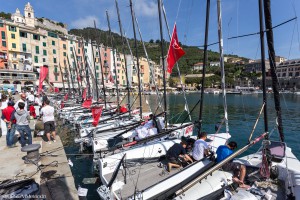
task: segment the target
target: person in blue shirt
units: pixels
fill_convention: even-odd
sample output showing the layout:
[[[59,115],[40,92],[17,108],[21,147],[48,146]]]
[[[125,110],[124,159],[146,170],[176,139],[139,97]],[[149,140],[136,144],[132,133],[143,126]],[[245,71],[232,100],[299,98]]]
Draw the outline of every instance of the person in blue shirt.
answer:
[[[222,166],[222,169],[225,171],[233,171],[234,174],[233,179],[234,182],[238,183],[241,188],[247,188],[251,187],[245,184],[244,185],[244,180],[246,173],[246,167],[240,163],[232,162],[232,160]],[[219,146],[216,152],[217,156],[216,162],[219,163],[221,162],[228,157],[233,154],[235,148],[236,150],[237,146],[237,143],[233,141],[232,141],[227,144],[228,145],[223,145]]]

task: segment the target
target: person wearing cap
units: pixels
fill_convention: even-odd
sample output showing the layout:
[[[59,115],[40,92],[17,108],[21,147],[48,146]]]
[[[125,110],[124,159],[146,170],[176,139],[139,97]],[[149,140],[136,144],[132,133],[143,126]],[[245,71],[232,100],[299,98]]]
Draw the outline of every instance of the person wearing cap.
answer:
[[[12,148],[14,144],[14,139],[16,124],[16,120],[12,121],[12,124],[9,129],[9,124],[11,117],[15,111],[14,106],[14,102],[9,100],[8,105],[5,109],[2,110],[2,114],[1,119],[5,122],[8,129],[7,128],[6,143],[7,147]]]
[[[170,173],[172,167],[179,168],[182,166],[182,162],[185,161],[185,162],[189,161],[192,163],[193,161],[189,155],[187,154],[185,149],[187,145],[188,144],[184,141],[181,141],[181,143],[175,143],[172,147],[171,146],[167,152],[166,157],[168,162],[168,166],[167,169]]]
[[[20,95],[20,99],[16,102],[14,106],[15,110],[19,110],[18,104],[21,102],[23,102],[25,105],[24,110],[27,111],[27,104],[26,97],[25,93],[23,93]]]

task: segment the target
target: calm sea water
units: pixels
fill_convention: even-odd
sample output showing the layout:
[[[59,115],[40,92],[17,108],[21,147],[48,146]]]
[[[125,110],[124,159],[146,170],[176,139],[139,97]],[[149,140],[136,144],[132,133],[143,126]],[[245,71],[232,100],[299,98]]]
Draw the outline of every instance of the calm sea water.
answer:
[[[227,95],[227,102],[229,130],[231,135],[231,140],[237,141],[239,148],[246,144],[262,105],[262,94],[254,94],[250,95]],[[300,143],[297,139],[299,135],[300,125],[300,95],[288,94],[281,94],[282,115],[285,137],[285,141],[288,147],[292,148],[292,152],[300,159]],[[205,94],[203,106],[203,126],[202,130],[214,134],[215,124],[223,120],[224,114],[223,100],[222,95]],[[87,199],[99,199],[96,190],[98,186],[96,185],[86,185],[82,183],[82,179],[93,177],[92,170],[92,156],[69,156],[74,164],[72,171],[75,178],[75,182],[76,186],[80,185],[85,188],[89,188]],[[184,99],[182,95],[169,94],[167,100],[169,119],[174,123],[181,123],[188,114],[184,110]],[[274,106],[273,94],[268,94],[267,103],[268,101],[268,116],[269,132],[272,133],[271,138],[275,140],[279,140],[279,134],[275,127],[276,118]],[[149,111],[149,105],[153,113],[156,111],[159,104],[156,96],[150,95],[143,99],[143,111]],[[187,99],[190,111],[200,99],[200,93],[187,94]],[[253,138],[263,133],[264,131],[264,126],[263,115],[262,115],[257,126],[254,133]],[[65,148],[66,154],[74,154],[78,153],[79,147],[70,142]],[[198,120],[199,116],[199,104],[191,114],[193,121]],[[243,154],[255,153],[259,147],[260,142]],[[135,107],[138,107],[138,99],[135,103]],[[225,131],[224,125],[220,131]],[[158,114],[161,110],[159,108],[157,112]],[[146,105],[146,98],[149,103]],[[133,97],[131,101],[135,100]]]

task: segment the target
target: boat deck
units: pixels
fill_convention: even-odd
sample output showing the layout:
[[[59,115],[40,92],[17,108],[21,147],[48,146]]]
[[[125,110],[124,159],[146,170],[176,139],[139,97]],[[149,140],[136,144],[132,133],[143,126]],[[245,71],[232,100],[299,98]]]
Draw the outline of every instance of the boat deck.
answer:
[[[154,184],[159,182],[172,175],[179,171],[180,169],[173,168],[170,173],[162,166],[166,165],[166,161],[162,161],[162,163],[160,166],[160,162],[156,160],[157,161],[141,162],[126,162],[127,167],[126,170],[126,184],[122,186],[121,190],[114,191],[118,195],[120,199],[125,199],[133,195],[135,190],[138,192],[143,190]],[[120,169],[117,175],[116,180],[124,183],[125,177],[125,169]],[[106,180],[110,180],[113,174],[113,172],[105,176]]]

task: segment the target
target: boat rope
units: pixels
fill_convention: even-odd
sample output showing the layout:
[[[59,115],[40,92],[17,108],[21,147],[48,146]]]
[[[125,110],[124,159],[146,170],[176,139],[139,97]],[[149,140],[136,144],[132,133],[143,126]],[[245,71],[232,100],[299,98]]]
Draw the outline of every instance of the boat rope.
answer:
[[[225,118],[223,118],[221,122],[221,124],[219,124],[219,126],[217,130],[212,136],[213,137],[209,139],[211,140],[208,145],[211,146],[213,145],[215,138],[216,134],[218,134],[221,129],[223,124],[224,124],[225,120]],[[230,133],[227,133],[227,138],[229,134]]]
[[[266,147],[265,146],[267,144],[262,145],[264,146],[262,151],[262,161],[260,169],[260,173],[262,177],[269,178],[270,176],[269,162],[267,157],[267,153],[268,155],[269,153]]]
[[[258,123],[262,113],[264,109],[265,103],[265,101],[262,106],[258,116],[252,130],[248,139],[248,142],[250,142],[254,132]]]

